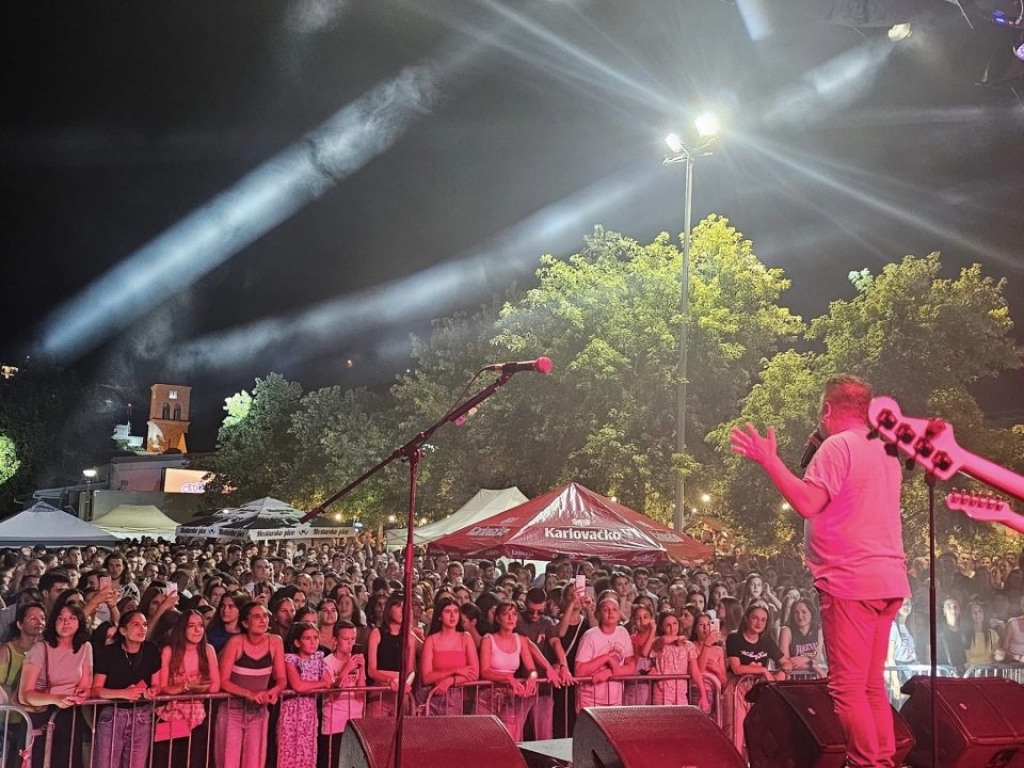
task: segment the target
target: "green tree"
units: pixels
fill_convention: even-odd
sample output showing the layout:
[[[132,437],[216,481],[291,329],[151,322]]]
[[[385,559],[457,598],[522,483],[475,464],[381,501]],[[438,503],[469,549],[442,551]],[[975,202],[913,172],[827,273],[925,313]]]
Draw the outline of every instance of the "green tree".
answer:
[[[217,450],[201,468],[210,470],[215,475],[206,488],[206,500],[212,507],[241,503],[265,496],[286,495],[291,482],[289,467],[296,449],[295,437],[290,431],[292,416],[298,408],[302,394],[301,386],[273,372],[266,379],[256,379],[248,409],[238,407],[250,398],[243,392],[227,398],[225,408],[228,414],[218,433]]]
[[[413,337],[412,356],[416,362],[413,369],[401,377],[392,389],[395,416],[392,437],[395,446],[403,444],[441,418],[464,390],[476,392],[469,382],[474,373],[494,357],[508,354],[493,343],[503,300],[496,298],[473,313],[460,313],[434,321],[429,339]],[[531,387],[528,378],[518,377],[516,381],[484,402],[461,426],[447,424],[440,428],[426,446],[420,468],[417,510],[432,519],[451,513],[482,487],[497,488],[524,483],[524,477],[513,472],[507,460],[508,438],[495,432],[506,419],[497,417],[506,413],[511,406],[510,399],[519,386]],[[398,489],[397,480],[388,485],[392,511],[404,509],[408,486],[407,475],[402,473],[404,486]],[[523,450],[530,450],[531,438],[521,431]],[[530,491],[547,490],[537,483]],[[490,383],[491,374],[477,384]]]
[[[866,270],[849,275],[858,293],[853,299],[831,302],[828,313],[812,321],[807,337],[818,349],[802,353],[784,351],[764,364],[759,382],[743,401],[741,414],[713,431],[712,439],[727,458],[720,489],[734,523],[754,542],[767,548],[795,538],[799,521],[792,515],[779,513],[780,496],[753,467],[728,454],[728,433],[732,426],[750,421],[760,428],[776,424],[781,454],[790,466],[796,466],[803,447],[803,438],[815,422],[819,394],[826,377],[838,372],[850,372],[869,380],[877,392],[893,395],[906,415],[941,417],[958,426],[956,435],[963,446],[985,447],[997,463],[1020,462],[1023,451],[1014,432],[984,427],[981,411],[968,389],[978,379],[1022,366],[1022,356],[1012,337],[1012,323],[1003,293],[1005,282],[986,277],[977,265],[963,269],[955,279],[942,278],[938,254],[921,258],[909,257],[884,267],[876,277]],[[904,490],[907,541],[914,549],[920,544],[926,510],[925,494],[911,483]],[[946,515],[941,518],[943,527],[970,536],[984,533],[976,523]]]
[[[114,423],[97,386],[83,384],[75,373],[52,366],[33,364],[24,366],[12,379],[0,379],[0,434],[10,441],[18,463],[5,465],[9,477],[0,486],[0,516],[16,512],[15,498],[29,494],[36,489],[80,482],[82,469],[106,460],[115,448],[109,438]]]
[[[289,488],[292,501],[306,509],[311,509],[360,476],[392,450],[388,398],[362,389],[344,390],[339,387],[329,387],[306,394],[291,418],[290,432],[297,447],[288,473],[293,478]],[[341,513],[345,519],[357,518],[370,525],[381,523],[393,496],[408,488],[407,475],[394,467],[383,470],[329,508],[330,513]]]
[[[17,452],[15,444],[11,438],[4,434],[0,434],[0,485],[2,485],[10,480],[17,472],[21,463],[17,456]]]
[[[802,329],[801,321],[776,303],[788,284],[779,271],[766,269],[753,254],[752,247],[725,219],[711,217],[694,229],[691,271],[689,433],[695,436],[685,457],[673,456],[678,350],[680,252],[665,233],[646,245],[599,227],[585,242],[583,250],[564,261],[546,255],[537,274],[539,285],[518,299],[508,301],[497,318],[488,309],[471,318],[461,317],[436,325],[430,343],[417,348],[418,369],[396,387],[396,400],[418,415],[443,413],[469,372],[491,357],[529,357],[548,353],[556,366],[550,377],[521,376],[487,403],[455,434],[438,435],[428,462],[433,492],[441,498],[464,498],[481,486],[517,484],[530,496],[575,479],[637,508],[664,517],[669,513],[675,470],[682,467],[693,476],[717,456],[700,438],[726,415],[747,390],[758,361]]]

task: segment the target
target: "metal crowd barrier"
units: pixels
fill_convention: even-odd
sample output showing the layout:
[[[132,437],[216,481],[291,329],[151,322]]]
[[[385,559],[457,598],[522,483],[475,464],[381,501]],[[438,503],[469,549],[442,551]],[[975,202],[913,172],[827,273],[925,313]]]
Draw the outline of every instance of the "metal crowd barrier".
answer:
[[[68,710],[49,709],[43,718],[15,706],[0,706],[0,768],[21,768],[30,764],[33,750],[44,750],[35,757],[45,768],[108,767],[161,768],[183,765],[189,768],[211,768],[217,764],[216,718],[236,706],[254,708],[242,699],[221,693],[162,697],[136,703],[95,698]],[[414,716],[473,714],[497,714],[516,739],[538,738],[537,731],[524,731],[525,723],[533,718],[554,719],[554,689],[547,681],[539,680],[537,693],[530,697],[515,697],[507,685],[480,681],[455,686],[442,696],[427,688],[404,696],[407,714]],[[388,687],[343,688],[304,694],[284,691],[278,702],[299,698],[314,699],[318,750],[330,765],[336,764],[342,729],[349,718],[394,714],[397,697]],[[638,675],[613,678],[596,686],[621,685],[622,703],[652,704],[656,685],[663,685],[662,692],[671,694],[665,703],[696,702],[688,674],[672,675]],[[144,728],[145,760],[129,758],[125,752],[105,751],[96,727],[108,728],[120,722],[123,740],[130,743],[136,728]],[[166,734],[168,721],[177,713],[201,722],[184,724],[176,738],[157,741],[158,727]],[[722,726],[722,695],[717,679],[707,675],[711,688],[712,716]],[[268,765],[272,760],[277,735],[274,726],[278,719],[270,715]],[[326,717],[334,718],[334,736],[322,734]],[[578,678],[576,685],[568,687],[578,694],[580,685],[594,684],[592,678]],[[36,727],[24,727],[12,717],[17,713],[29,723],[34,716]],[[303,732],[302,739],[314,735]],[[286,736],[294,741],[295,733]]]
[[[1024,685],[1024,664],[1017,662],[998,662],[996,663],[981,665],[973,665],[968,667],[963,674],[963,678],[996,677],[1003,677]]]
[[[899,710],[908,697],[901,690],[903,685],[912,677],[916,675],[930,675],[931,666],[927,664],[904,665],[886,666],[884,672],[889,701],[893,707]],[[957,667],[946,665],[938,665],[936,669],[936,675],[940,677],[960,677]]]

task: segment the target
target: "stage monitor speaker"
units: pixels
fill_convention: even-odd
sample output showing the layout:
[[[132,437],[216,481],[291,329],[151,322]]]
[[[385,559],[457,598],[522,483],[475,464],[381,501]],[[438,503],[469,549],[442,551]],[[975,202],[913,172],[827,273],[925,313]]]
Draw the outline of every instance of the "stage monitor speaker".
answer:
[[[938,677],[937,682],[937,696],[939,743],[939,765],[945,768],[1024,768],[1024,686],[1003,677],[966,679]],[[911,766],[931,766],[932,729],[931,702],[931,681],[929,676],[919,675],[908,680],[901,690],[910,696],[901,709],[902,715],[916,736],[917,745],[907,758]]]
[[[685,766],[689,768],[745,768],[744,761],[716,724],[695,706],[621,706],[585,708],[578,716],[573,733],[573,768],[663,768],[667,766]]]
[[[487,768],[526,768],[526,764],[515,743],[500,721],[495,716],[441,716],[435,717],[406,718],[403,723],[402,765],[408,768],[450,768],[454,766],[483,766]],[[393,768],[395,723],[392,718],[365,718],[350,720],[342,737],[337,768]]]
[[[846,743],[843,729],[834,711],[825,680],[794,680],[756,685],[748,694],[748,699],[754,702],[744,722],[744,731],[751,768],[839,768],[846,763]],[[897,746],[895,764],[900,765],[913,746],[915,737],[897,711],[892,709]]]

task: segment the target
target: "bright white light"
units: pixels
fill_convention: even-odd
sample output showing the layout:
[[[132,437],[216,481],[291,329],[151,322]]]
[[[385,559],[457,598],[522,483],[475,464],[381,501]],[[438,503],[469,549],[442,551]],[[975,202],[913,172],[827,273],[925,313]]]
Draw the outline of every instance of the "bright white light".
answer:
[[[907,38],[912,34],[911,23],[899,23],[890,28],[888,32],[888,39],[893,42],[898,42]]]
[[[419,525],[426,525],[428,521],[427,522],[427,518],[423,517],[422,516],[419,520]]]
[[[665,138],[665,142],[673,153],[677,154],[683,151],[684,146],[682,141],[678,134],[671,132]]]
[[[89,468],[82,471],[83,476],[90,480],[94,479],[97,475],[97,470],[93,468]]]
[[[484,296],[513,281],[531,275],[536,267],[536,253],[570,247],[582,231],[609,211],[619,207],[656,178],[656,168],[634,165],[531,214],[473,249],[452,256],[443,263],[390,282],[309,307],[303,313],[269,318],[192,340],[176,348],[172,354],[179,370],[222,368],[249,363],[255,349],[290,355],[295,359],[331,350],[348,339],[361,338],[415,318],[428,318],[455,308],[471,292]],[[402,337],[407,351],[407,336]]]
[[[1014,47],[1013,51],[1015,56],[1020,60],[1024,62],[1024,43],[1022,43],[1018,46]]]
[[[392,514],[388,516],[388,522],[392,524],[396,522],[396,516]]]
[[[719,133],[721,126],[718,117],[712,113],[704,113],[695,119],[694,124],[699,135],[704,138],[709,138],[715,136]]]
[[[711,497],[709,494],[705,493],[701,495],[701,501],[706,504],[710,502],[711,501]]]
[[[393,79],[380,84],[338,112],[306,136],[268,160],[116,265],[44,319],[42,349],[54,358],[73,359],[101,344],[115,333],[152,310],[155,289],[172,285],[179,290],[186,288],[336,186],[341,181],[386,151],[410,126],[428,112],[436,94],[437,67],[424,65],[407,68]]]
[[[784,511],[790,511],[791,509],[791,505],[787,502],[783,502],[781,505],[781,509]]]

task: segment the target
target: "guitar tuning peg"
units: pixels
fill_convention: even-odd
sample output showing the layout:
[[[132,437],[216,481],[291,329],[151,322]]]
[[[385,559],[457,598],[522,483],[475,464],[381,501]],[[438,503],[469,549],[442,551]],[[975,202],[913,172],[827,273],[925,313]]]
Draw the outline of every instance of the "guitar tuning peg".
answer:
[[[915,469],[916,463],[913,458],[909,458],[904,462],[905,470],[911,471]]]
[[[868,432],[867,439],[870,440],[878,439],[880,435],[878,429],[872,429]]]
[[[891,443],[887,443],[885,446],[885,451],[888,456],[893,457],[898,457],[899,452],[898,448],[895,444]]]

